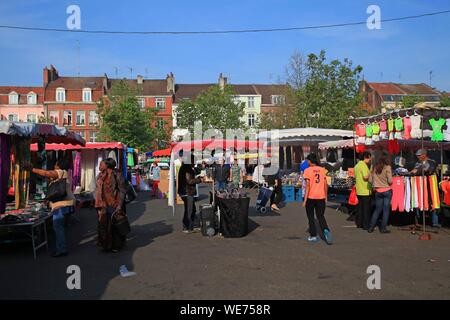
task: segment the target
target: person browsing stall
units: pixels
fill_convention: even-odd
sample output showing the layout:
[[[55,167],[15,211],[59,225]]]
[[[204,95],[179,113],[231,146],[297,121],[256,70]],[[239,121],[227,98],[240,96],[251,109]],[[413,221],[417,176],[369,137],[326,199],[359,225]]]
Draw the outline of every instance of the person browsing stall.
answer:
[[[356,217],[355,221],[358,228],[361,228],[368,231],[372,212],[371,197],[372,193],[372,189],[369,182],[370,175],[370,171],[369,167],[372,160],[372,156],[371,153],[366,151],[362,153],[360,160],[357,164],[354,169],[355,178],[356,182],[356,191],[358,198],[358,203]]]

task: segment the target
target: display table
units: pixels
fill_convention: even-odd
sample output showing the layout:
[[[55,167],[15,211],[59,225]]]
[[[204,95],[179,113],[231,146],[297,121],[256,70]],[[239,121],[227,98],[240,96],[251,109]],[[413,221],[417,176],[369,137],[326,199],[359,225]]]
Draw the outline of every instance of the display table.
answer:
[[[52,217],[51,211],[41,210],[36,212],[26,211],[22,211],[25,213],[17,214],[6,213],[1,216],[0,223],[0,229],[7,229],[7,233],[20,233],[26,235],[26,239],[31,239],[33,255],[36,260],[36,251],[45,246],[48,251],[48,242],[46,222]],[[22,241],[15,239],[1,239],[0,243],[12,243]]]

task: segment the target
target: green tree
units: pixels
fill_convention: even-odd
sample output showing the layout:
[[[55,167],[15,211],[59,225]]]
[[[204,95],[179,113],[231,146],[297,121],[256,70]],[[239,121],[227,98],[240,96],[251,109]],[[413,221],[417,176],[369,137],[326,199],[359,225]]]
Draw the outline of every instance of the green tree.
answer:
[[[140,109],[137,97],[138,92],[132,88],[124,81],[119,81],[113,85],[110,95],[101,101],[98,105],[98,112],[100,119],[100,127],[99,136],[101,141],[120,141],[131,147],[137,148],[144,151],[150,149],[155,139],[157,129],[151,126],[154,120],[154,110],[146,109]]]
[[[322,50],[318,56],[314,54],[309,54],[306,63],[306,80],[303,87],[295,90],[296,110],[297,122],[300,127],[315,127],[345,129],[350,129],[352,124],[351,116],[358,116],[363,112],[362,107],[362,97],[359,92],[359,85],[362,68],[360,65],[354,67],[352,62],[346,58],[342,61],[337,60],[333,60],[327,63],[326,58],[326,53]]]
[[[417,104],[425,101],[425,99],[423,97],[414,95],[408,95],[403,97],[401,102],[400,103],[396,103],[397,106],[404,108],[411,108],[415,106]]]
[[[225,86],[224,89],[217,85],[210,87],[208,90],[202,93],[193,101],[182,101],[177,108],[178,119],[177,122],[178,127],[193,130],[195,121],[202,121],[202,126],[204,131],[211,128],[217,129],[224,133],[226,129],[236,129],[245,128],[245,123],[240,119],[244,114],[244,103],[236,103],[233,98],[234,94],[233,90],[231,86]]]
[[[441,96],[439,107],[444,107],[449,108],[450,106],[450,96],[444,95]]]

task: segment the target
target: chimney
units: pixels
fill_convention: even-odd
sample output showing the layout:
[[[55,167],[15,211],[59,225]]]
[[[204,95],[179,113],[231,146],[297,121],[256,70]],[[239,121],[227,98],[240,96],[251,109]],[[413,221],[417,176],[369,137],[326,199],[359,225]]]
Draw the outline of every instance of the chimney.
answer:
[[[59,76],[58,72],[54,66],[52,64],[49,71],[50,73],[49,81],[54,81],[59,78]]]
[[[139,75],[137,75],[137,83],[138,85],[142,85],[143,83],[143,76]]]
[[[174,94],[175,90],[175,81],[174,76],[172,72],[171,72],[167,75],[166,79],[167,85],[167,93],[169,93]]]
[[[43,70],[43,86],[46,87],[50,80],[50,72],[48,68],[46,66]]]
[[[108,78],[106,73],[104,73],[103,82],[102,87],[103,85],[103,93],[106,94],[108,90]]]
[[[227,84],[227,78],[222,76],[224,75],[221,73],[220,72],[219,79],[218,83],[221,89],[224,90],[224,89]]]

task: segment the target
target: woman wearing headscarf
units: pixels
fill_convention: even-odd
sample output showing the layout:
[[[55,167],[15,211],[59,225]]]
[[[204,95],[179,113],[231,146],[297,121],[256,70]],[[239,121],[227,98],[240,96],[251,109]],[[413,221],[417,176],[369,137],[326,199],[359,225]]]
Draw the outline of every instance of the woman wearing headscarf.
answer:
[[[104,251],[110,251],[117,252],[121,250],[126,240],[126,236],[120,234],[113,224],[113,219],[119,219],[126,216],[125,204],[126,186],[125,181],[121,173],[116,168],[116,164],[115,160],[111,158],[107,158],[101,162],[99,167],[100,171],[96,181],[96,190],[95,205],[98,215],[98,245],[102,247]]]

